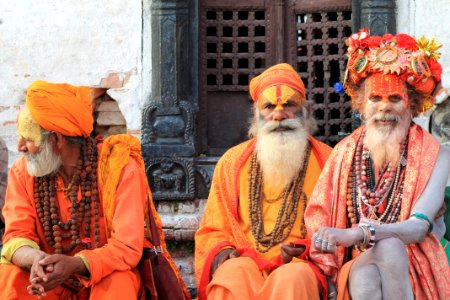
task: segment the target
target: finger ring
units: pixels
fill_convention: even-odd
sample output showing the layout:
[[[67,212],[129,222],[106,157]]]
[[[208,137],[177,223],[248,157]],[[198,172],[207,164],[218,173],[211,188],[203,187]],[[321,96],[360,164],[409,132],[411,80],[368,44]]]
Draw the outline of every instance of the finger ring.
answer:
[[[317,244],[321,244],[322,243],[322,239],[318,238],[315,240],[316,245]]]

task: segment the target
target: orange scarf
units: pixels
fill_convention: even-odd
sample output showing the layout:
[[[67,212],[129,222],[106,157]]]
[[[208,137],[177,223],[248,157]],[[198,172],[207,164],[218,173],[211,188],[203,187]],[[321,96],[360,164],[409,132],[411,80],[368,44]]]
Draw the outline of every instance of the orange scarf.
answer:
[[[102,143],[98,161],[98,183],[101,188],[102,192],[103,209],[108,237],[113,229],[112,222],[115,210],[115,194],[120,178],[122,169],[127,165],[130,158],[134,158],[140,167],[142,171],[143,176],[145,176],[145,167],[141,152],[141,146],[139,140],[132,136],[124,134],[114,135],[109,137]],[[147,200],[145,217],[148,231],[149,229],[148,210],[150,209],[156,223],[160,239],[163,252],[177,276],[179,282],[183,289],[186,299],[191,299],[182,279],[178,269],[172,259],[167,249],[162,228],[162,222],[154,206],[150,189],[147,182]],[[151,236],[150,232],[147,233]]]

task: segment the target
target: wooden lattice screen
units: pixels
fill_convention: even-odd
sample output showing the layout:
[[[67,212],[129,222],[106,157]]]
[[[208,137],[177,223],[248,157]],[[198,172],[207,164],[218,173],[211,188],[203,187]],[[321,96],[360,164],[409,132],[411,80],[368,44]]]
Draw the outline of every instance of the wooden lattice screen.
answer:
[[[316,137],[330,145],[334,145],[342,139],[343,133],[350,133],[352,121],[351,114],[351,102],[347,95],[340,95],[334,91],[333,85],[340,81],[346,65],[344,40],[351,34],[351,11],[329,11],[318,13],[297,13],[296,18],[297,40],[297,70],[302,78],[307,89],[308,99],[313,101],[312,110],[319,127]]]

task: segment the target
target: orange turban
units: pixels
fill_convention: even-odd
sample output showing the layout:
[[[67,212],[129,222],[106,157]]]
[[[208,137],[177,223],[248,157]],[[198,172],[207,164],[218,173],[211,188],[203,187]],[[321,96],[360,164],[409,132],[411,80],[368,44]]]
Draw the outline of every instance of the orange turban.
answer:
[[[35,81],[29,88],[26,95],[26,104],[34,120],[43,128],[50,131],[55,131],[67,136],[81,136],[88,137],[93,129],[93,110],[91,102],[90,88],[85,86],[74,86],[67,84],[56,84],[43,81]]]
[[[303,98],[305,98],[305,89],[304,84],[298,74],[289,64],[285,63],[281,63],[273,66],[269,68],[262,73],[258,76],[254,77],[251,81],[249,86],[250,94],[252,98],[255,102],[258,101],[259,95],[266,89],[272,86],[279,85],[286,85],[300,92]]]

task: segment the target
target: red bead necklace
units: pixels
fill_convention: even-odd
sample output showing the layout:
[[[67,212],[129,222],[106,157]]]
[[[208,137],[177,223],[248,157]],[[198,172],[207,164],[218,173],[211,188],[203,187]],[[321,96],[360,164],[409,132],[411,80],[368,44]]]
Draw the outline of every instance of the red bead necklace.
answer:
[[[359,223],[360,218],[365,217],[385,223],[396,222],[400,211],[403,186],[403,182],[405,174],[406,160],[407,136],[400,146],[400,160],[396,166],[387,165],[381,172],[378,181],[376,182],[369,151],[363,143],[365,133],[363,133],[358,142],[354,159],[353,170],[349,177],[347,195],[347,204],[348,216],[352,223]]]

